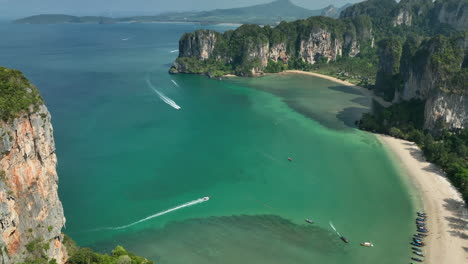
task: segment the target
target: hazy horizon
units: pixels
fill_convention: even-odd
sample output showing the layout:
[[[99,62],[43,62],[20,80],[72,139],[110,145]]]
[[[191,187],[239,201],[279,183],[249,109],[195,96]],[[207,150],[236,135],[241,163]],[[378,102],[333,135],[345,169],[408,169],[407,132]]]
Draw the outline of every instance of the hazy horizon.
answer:
[[[175,3],[170,1],[154,0],[87,0],[76,1],[70,0],[0,0],[0,5],[4,7],[0,11],[0,18],[17,18],[27,16],[42,14],[59,14],[82,15],[124,16],[131,15],[148,15],[169,12],[198,11],[242,7],[271,2],[274,0],[239,0],[235,1],[219,0],[179,0]],[[332,4],[339,7],[349,3],[361,2],[363,0],[290,0],[295,4],[302,7],[310,9],[320,9]]]

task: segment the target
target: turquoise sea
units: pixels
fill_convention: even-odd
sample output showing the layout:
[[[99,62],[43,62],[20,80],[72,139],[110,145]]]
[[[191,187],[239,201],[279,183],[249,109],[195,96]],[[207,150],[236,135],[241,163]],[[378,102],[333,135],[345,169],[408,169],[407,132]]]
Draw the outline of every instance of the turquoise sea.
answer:
[[[17,25],[0,22],[0,65],[20,69],[40,89],[52,114],[59,164],[59,194],[63,204],[67,221],[64,231],[81,245],[105,252],[119,244],[160,264],[270,263],[407,263],[411,252],[409,248],[414,207],[410,193],[384,148],[374,136],[354,129],[353,124],[370,106],[370,99],[363,90],[343,87],[327,80],[301,75],[277,75],[248,79],[237,78],[217,80],[191,75],[170,75],[166,73],[177,53],[179,35],[201,27],[188,24],[41,25]],[[333,230],[330,223],[351,242],[345,245]],[[368,249],[358,245],[370,240],[376,246]],[[229,26],[210,26],[218,30],[228,30]],[[316,224],[307,224],[303,218],[312,218]],[[211,197],[209,201],[198,200],[207,196]]]

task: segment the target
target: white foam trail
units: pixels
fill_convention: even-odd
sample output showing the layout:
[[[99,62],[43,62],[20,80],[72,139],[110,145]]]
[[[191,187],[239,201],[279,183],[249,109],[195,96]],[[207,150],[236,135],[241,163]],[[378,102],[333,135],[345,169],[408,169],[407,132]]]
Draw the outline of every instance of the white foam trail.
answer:
[[[333,230],[341,237],[340,233],[338,232],[334,226],[331,221],[329,223]]]
[[[175,81],[171,79],[171,82],[174,83],[175,86],[179,87],[178,83]]]
[[[207,196],[203,198],[197,199],[175,207],[155,214],[149,216],[132,223],[122,226],[116,227],[106,228],[100,229],[103,230],[115,230],[124,229],[135,225],[149,220],[169,213],[180,209],[198,204],[208,201]]]
[[[155,88],[147,78],[147,83],[160,98],[163,101],[167,104],[178,110],[182,108],[178,105],[171,99],[166,96]]]
[[[178,52],[180,50],[176,49],[178,50],[173,50],[169,52],[173,53]]]
[[[122,41],[126,41],[130,39],[128,38],[123,38]]]

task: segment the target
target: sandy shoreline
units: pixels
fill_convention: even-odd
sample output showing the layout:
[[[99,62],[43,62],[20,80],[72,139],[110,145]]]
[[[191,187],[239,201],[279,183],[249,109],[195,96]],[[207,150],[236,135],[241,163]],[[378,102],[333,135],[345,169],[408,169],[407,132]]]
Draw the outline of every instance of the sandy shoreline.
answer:
[[[424,250],[426,256],[425,263],[451,263],[455,264],[468,263],[468,212],[467,208],[458,192],[450,183],[443,172],[436,166],[426,161],[423,156],[422,152],[415,143],[398,139],[383,135],[376,135],[395,160],[401,167],[410,180],[418,195],[422,200],[424,210],[428,215],[427,227],[430,233],[425,241],[427,245]],[[290,73],[303,74],[323,78],[343,85],[356,87],[357,85],[333,77],[311,72],[300,71],[296,70],[291,70],[284,73]],[[390,105],[380,98],[373,96],[375,100],[384,105]],[[402,243],[408,243],[409,248],[410,237],[407,241],[402,241]]]
[[[435,165],[425,161],[422,152],[416,144],[411,142],[382,135],[378,135],[379,139],[388,150],[393,154],[395,159],[406,173],[422,199],[424,210],[429,216],[427,226],[430,233],[426,240],[427,246],[425,247],[426,259],[425,263],[468,263],[468,211],[460,195],[450,183],[441,170]]]
[[[317,77],[325,79],[338,83],[342,84],[346,86],[358,86],[356,85],[346,81],[341,80],[337,78],[326,75],[321,74],[317,73],[304,71],[296,70],[287,70],[282,73],[292,73],[308,75]]]

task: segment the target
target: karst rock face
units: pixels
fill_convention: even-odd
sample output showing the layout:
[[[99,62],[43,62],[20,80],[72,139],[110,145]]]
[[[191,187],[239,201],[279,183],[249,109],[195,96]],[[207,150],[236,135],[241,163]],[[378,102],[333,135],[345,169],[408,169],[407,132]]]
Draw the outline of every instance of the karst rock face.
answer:
[[[9,121],[0,121],[0,229],[1,233],[0,242],[0,262],[7,264],[19,263],[37,253],[26,246],[34,243],[41,246],[40,251],[50,259],[55,259],[58,264],[64,263],[67,257],[66,250],[62,243],[63,237],[61,230],[65,223],[63,208],[58,196],[57,189],[58,176],[56,170],[57,161],[50,114],[44,104],[35,109],[31,108],[30,112],[21,115]]]
[[[179,42],[179,56],[171,69],[170,73],[208,73],[198,71],[199,64],[193,61],[203,62],[209,60],[211,64],[214,61],[224,64],[229,64],[250,65],[235,73],[241,76],[262,74],[269,61],[277,62],[281,61],[287,65],[290,58],[294,57],[299,59],[306,63],[314,64],[319,60],[328,62],[336,60],[339,56],[347,56],[354,57],[359,53],[360,45],[355,32],[347,32],[337,36],[335,32],[325,27],[312,27],[304,34],[298,34],[294,37],[297,41],[275,41],[266,37],[262,38],[248,35],[243,36],[235,35],[236,41],[233,40],[232,33],[226,33],[222,34],[211,30],[199,30],[192,33],[187,33],[182,36]],[[237,39],[241,39],[242,43],[238,43]],[[300,43],[297,47],[295,43]]]

